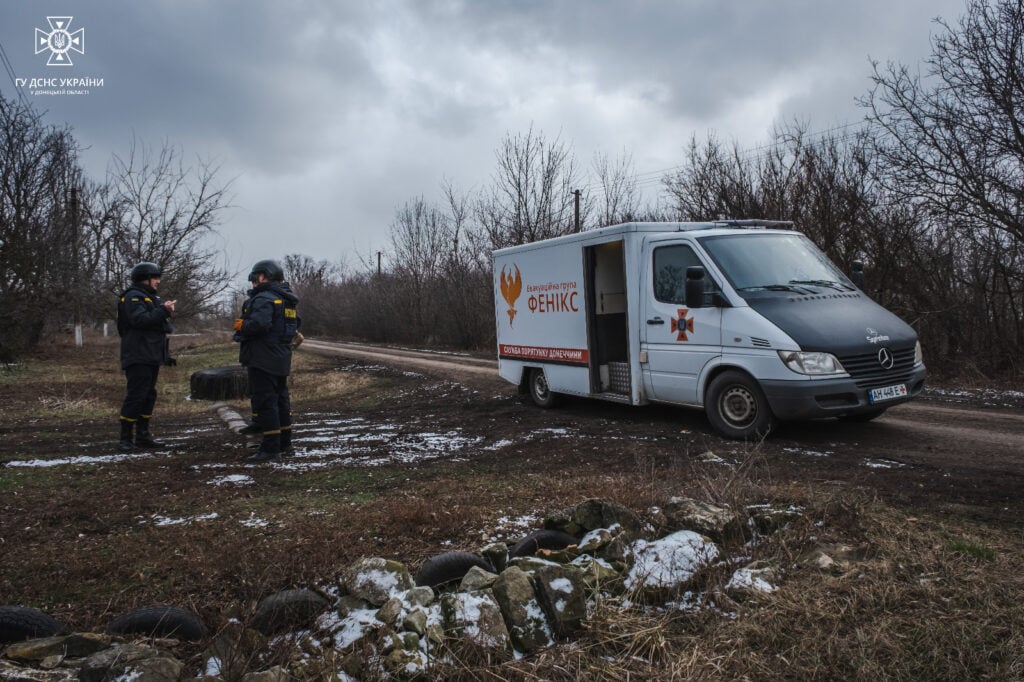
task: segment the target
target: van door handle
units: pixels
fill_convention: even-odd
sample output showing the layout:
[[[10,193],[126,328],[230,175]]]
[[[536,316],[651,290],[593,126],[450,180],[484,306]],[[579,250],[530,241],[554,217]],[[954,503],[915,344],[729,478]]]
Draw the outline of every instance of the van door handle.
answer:
[[[659,317],[655,317],[655,318],[647,320],[647,324],[650,325],[659,325],[664,324],[664,320],[663,319]]]

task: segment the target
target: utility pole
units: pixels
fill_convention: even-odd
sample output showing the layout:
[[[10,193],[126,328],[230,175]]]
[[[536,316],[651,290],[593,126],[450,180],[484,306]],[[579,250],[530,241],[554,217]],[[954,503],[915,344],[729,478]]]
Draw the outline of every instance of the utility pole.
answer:
[[[74,271],[72,285],[74,292],[74,331],[76,347],[82,347],[84,343],[82,325],[81,301],[82,289],[80,278],[81,263],[80,258],[80,237],[78,225],[78,191],[76,187],[72,187],[70,197],[70,224],[72,232]]]
[[[580,211],[580,200],[581,190],[577,189],[572,192],[574,196],[574,218],[575,232],[578,233],[581,231]]]
[[[379,251],[377,253],[377,273],[379,277],[382,273],[382,267],[381,263],[382,253],[383,252]]]

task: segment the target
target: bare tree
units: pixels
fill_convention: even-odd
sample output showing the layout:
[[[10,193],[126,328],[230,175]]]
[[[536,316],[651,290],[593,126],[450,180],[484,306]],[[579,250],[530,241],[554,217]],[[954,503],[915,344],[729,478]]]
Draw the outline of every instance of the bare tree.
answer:
[[[492,187],[483,194],[476,207],[477,219],[493,249],[522,244],[570,233],[574,230],[573,190],[580,186],[576,164],[570,148],[557,138],[549,143],[542,133],[535,132],[532,127],[524,134],[507,136],[497,151],[498,168],[494,176]]]
[[[231,274],[226,265],[223,250],[214,246],[221,217],[228,204],[228,183],[220,184],[217,179],[218,167],[200,160],[196,168],[187,167],[183,162],[181,150],[168,144],[155,152],[133,138],[126,159],[115,155],[108,170],[108,183],[116,199],[119,222],[112,235],[113,255],[126,271],[134,263],[145,260],[160,264],[164,272],[163,290],[179,299],[179,311],[184,315],[196,314],[210,307],[227,287]]]
[[[592,164],[593,171],[597,177],[600,188],[600,205],[597,211],[597,222],[599,227],[636,220],[640,213],[640,199],[637,177],[633,167],[632,155],[625,151],[613,161],[606,154],[599,152],[595,154]]]
[[[0,327],[4,330],[0,343],[0,354],[7,360],[38,343],[46,324],[59,316],[73,314],[78,291],[68,294],[68,288],[84,280],[89,273],[81,273],[75,247],[78,242],[69,211],[72,190],[82,180],[77,158],[78,148],[68,129],[45,125],[40,116],[27,106],[0,98]]]

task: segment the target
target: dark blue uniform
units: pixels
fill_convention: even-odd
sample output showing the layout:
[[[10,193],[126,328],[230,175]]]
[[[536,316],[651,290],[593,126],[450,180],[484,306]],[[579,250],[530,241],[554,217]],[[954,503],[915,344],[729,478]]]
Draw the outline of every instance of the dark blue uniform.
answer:
[[[301,323],[296,307],[298,299],[287,283],[274,281],[261,283],[249,291],[242,310],[241,327],[234,335],[234,340],[240,342],[239,361],[248,371],[252,401],[253,417],[264,435],[260,451],[276,452],[289,447],[291,440],[291,409],[287,381],[290,371],[293,341]]]
[[[170,313],[154,290],[144,284],[135,284],[122,294],[119,301],[117,324],[121,339],[120,350],[121,365],[126,374],[127,388],[120,414],[121,422],[133,423],[151,418],[157,395],[156,386],[160,365],[170,363],[168,335],[172,332]]]

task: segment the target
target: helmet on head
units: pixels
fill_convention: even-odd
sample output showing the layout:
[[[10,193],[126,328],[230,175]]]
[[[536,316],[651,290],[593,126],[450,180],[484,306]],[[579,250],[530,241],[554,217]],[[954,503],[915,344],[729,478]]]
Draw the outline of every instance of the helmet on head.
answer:
[[[133,283],[138,283],[155,277],[157,278],[162,277],[162,272],[160,266],[151,262],[140,262],[133,267],[130,273],[130,276]]]
[[[282,268],[275,260],[260,260],[254,264],[248,277],[248,281],[254,282],[257,274],[262,273],[270,281],[275,281],[280,282],[284,280],[284,272]]]

